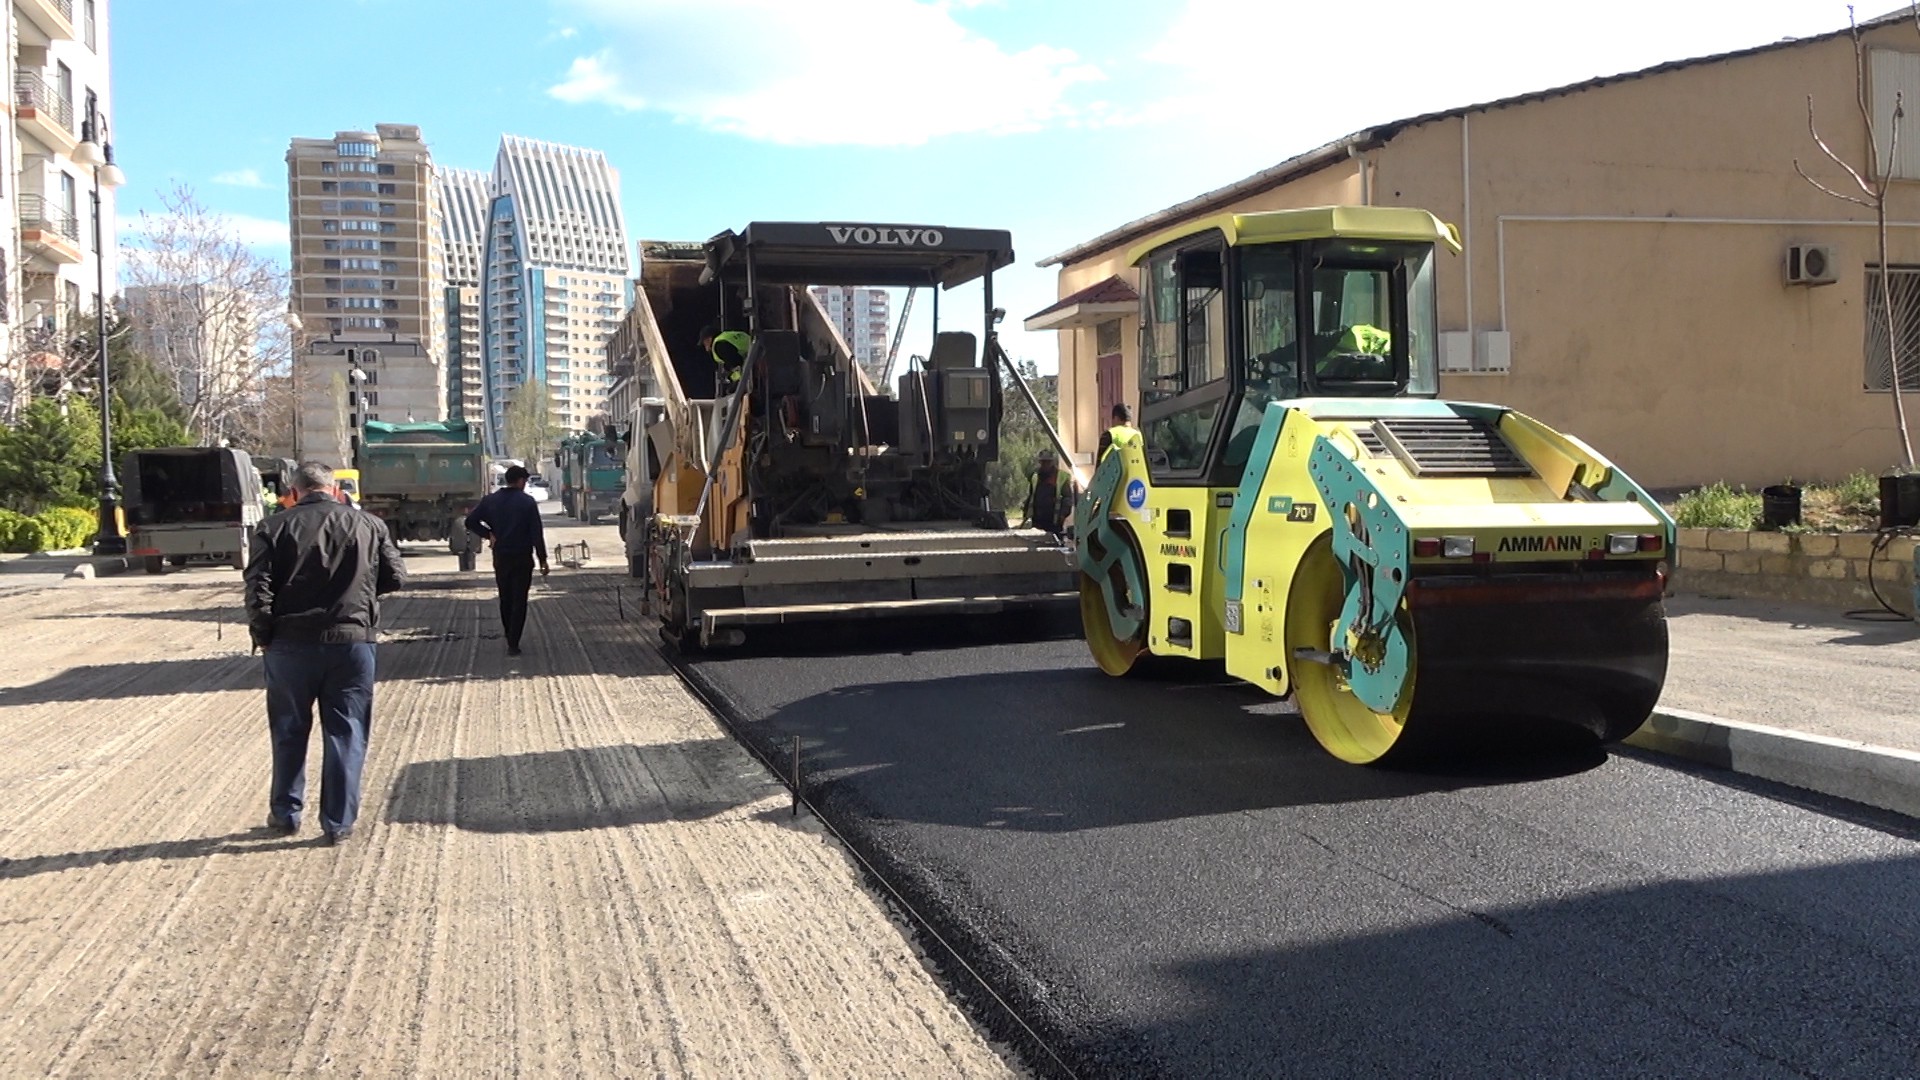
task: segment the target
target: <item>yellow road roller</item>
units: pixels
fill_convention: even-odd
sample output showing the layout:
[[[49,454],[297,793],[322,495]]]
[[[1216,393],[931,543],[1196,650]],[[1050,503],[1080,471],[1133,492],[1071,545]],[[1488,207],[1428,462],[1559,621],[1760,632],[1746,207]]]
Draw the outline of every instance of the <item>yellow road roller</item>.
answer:
[[[1104,449],[1075,513],[1083,632],[1104,672],[1124,676],[1149,656],[1223,662],[1227,673],[1277,695],[1292,695],[1317,741],[1336,757],[1355,764],[1407,760],[1484,720],[1570,725],[1611,743],[1642,725],[1661,694],[1669,653],[1663,598],[1675,533],[1673,519],[1630,477],[1579,440],[1504,406],[1438,400],[1435,262],[1440,248],[1460,252],[1457,230],[1421,209],[1343,206],[1214,216],[1146,240],[1130,254],[1141,271],[1140,416]]]

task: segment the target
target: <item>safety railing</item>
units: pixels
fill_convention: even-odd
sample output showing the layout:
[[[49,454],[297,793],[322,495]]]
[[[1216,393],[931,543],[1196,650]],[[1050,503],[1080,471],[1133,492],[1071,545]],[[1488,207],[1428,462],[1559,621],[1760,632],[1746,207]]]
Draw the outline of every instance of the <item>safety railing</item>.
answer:
[[[73,106],[71,100],[59,94],[56,86],[34,71],[17,71],[15,82],[15,104],[17,108],[41,111],[50,114],[57,124],[69,132],[75,131]]]

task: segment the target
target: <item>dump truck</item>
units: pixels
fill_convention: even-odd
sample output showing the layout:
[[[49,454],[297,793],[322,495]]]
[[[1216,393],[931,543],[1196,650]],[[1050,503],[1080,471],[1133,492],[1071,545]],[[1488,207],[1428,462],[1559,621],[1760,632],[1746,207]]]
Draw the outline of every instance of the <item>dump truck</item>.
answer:
[[[1223,663],[1226,673],[1275,695],[1291,695],[1313,736],[1332,755],[1355,764],[1406,760],[1496,722],[1563,726],[1607,743],[1628,736],[1646,720],[1662,691],[1669,653],[1664,601],[1675,536],[1674,521],[1628,474],[1582,442],[1512,408],[1438,398],[1435,266],[1438,250],[1460,251],[1457,231],[1425,211],[1404,208],[1324,207],[1210,217],[1144,240],[1128,256],[1142,270],[1139,438],[1119,438],[1100,460],[1075,512],[1083,631],[1096,664],[1111,675],[1130,674],[1154,657]]]
[[[561,484],[560,495],[563,511],[571,517],[590,525],[597,525],[602,516],[617,512],[626,486],[625,464],[610,440],[594,433],[583,432],[562,439],[553,459]]]
[[[1072,548],[1055,535],[1008,526],[1005,514],[989,507],[986,467],[998,457],[1000,424],[1009,389],[1017,383],[1028,406],[1038,410],[998,343],[991,275],[1014,259],[1007,231],[856,223],[756,222],[698,244],[647,246],[635,302],[642,346],[662,402],[659,422],[628,425],[658,441],[661,454],[639,566],[646,574],[665,638],[687,650],[739,644],[753,627],[909,616],[970,616],[1007,612],[1071,612],[1077,602]],[[978,332],[940,329],[937,319],[928,361],[900,377],[898,398],[876,392],[808,285],[948,289],[981,282]],[[751,336],[737,384],[729,380],[699,339],[710,323]]]
[[[396,423],[368,421],[363,427],[359,465],[358,506],[382,518],[395,542],[446,541],[463,571],[475,568],[480,542],[464,527],[464,518],[488,491],[487,456],[475,429],[463,420]]]
[[[178,567],[198,561],[244,569],[252,534],[266,513],[262,479],[247,453],[238,449],[203,447],[171,447],[134,451],[124,456],[120,466],[129,555],[141,559],[148,574],[161,574],[168,564]]]

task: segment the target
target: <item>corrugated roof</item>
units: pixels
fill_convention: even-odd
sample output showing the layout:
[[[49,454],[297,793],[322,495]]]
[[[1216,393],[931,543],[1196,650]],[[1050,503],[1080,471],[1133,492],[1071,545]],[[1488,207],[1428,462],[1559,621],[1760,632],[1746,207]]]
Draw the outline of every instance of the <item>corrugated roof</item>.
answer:
[[[1234,182],[1136,220],[1037,262],[1039,268],[1068,263],[1146,236],[1162,226],[1207,211],[1221,209],[1245,197],[1265,191],[1321,170],[1355,153],[1378,148],[1406,130],[1442,120],[1523,105],[1711,63],[1719,63],[1845,37],[1851,32],[1848,28],[1806,38],[1794,38],[1734,51],[1666,62],[1638,70],[1419,115],[1367,128]],[[1904,6],[1899,10],[1858,24],[1862,33],[1912,17]]]

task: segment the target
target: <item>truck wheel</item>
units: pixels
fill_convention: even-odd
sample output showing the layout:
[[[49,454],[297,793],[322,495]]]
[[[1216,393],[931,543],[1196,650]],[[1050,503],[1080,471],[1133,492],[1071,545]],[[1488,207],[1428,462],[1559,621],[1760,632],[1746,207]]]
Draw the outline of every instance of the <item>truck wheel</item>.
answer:
[[[246,567],[247,555],[245,552],[234,553],[229,561],[229,565],[235,570],[244,571]]]
[[[163,573],[165,569],[165,559],[160,556],[145,556],[144,561],[144,568],[146,573],[152,575],[158,575]]]
[[[458,555],[458,568],[462,571],[471,571],[475,569],[477,564],[477,554],[471,550],[463,550]]]
[[[177,568],[184,567],[188,561],[187,556],[181,555],[167,557],[168,564]]]

